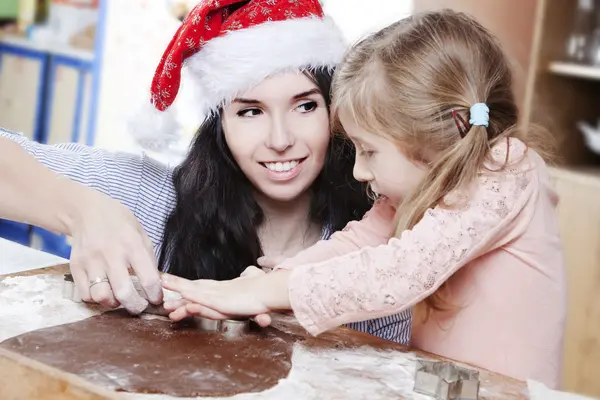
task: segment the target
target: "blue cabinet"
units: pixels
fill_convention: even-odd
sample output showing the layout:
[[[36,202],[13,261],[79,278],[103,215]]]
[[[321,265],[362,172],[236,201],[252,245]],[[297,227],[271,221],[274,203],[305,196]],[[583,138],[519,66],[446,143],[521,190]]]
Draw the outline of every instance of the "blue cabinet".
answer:
[[[12,221],[0,219],[0,237],[26,246],[30,246],[31,234],[31,228],[29,225],[18,223]]]
[[[93,113],[91,106],[92,70],[93,64],[88,60],[58,55],[50,56],[47,78],[46,103],[44,127],[40,142],[52,144],[71,142],[77,142],[93,146],[94,138],[94,131],[90,117]]]
[[[28,48],[12,43],[0,42],[0,125],[23,133],[33,140],[39,140],[43,132],[43,118],[45,103],[46,74],[48,66],[49,53],[33,48]]]
[[[21,132],[34,140],[44,143],[74,142],[114,149],[129,145],[130,140],[125,113],[132,107],[147,101],[148,85],[154,72],[155,60],[159,59],[180,23],[169,11],[172,5],[170,0],[98,0],[94,50],[86,51],[55,43],[37,43],[24,38],[3,36],[0,40],[0,126]],[[37,228],[0,221],[0,237],[14,238],[63,257],[69,251],[68,242],[64,237]],[[78,15],[89,17],[72,9],[71,17]]]
[[[0,125],[23,133],[33,140],[49,144],[69,142],[78,142],[92,146],[94,139],[94,118],[95,114],[93,86],[94,59],[93,54],[88,55],[84,52],[74,52],[74,54],[59,54],[32,46],[25,40],[16,39],[8,42],[4,41],[0,42]],[[40,228],[4,220],[0,220],[0,237],[42,250],[69,259],[71,249],[66,237]]]
[[[97,119],[99,84],[108,4],[110,0],[100,0],[96,28],[96,42],[94,51],[87,51],[56,43],[40,43],[19,37],[4,37],[0,39],[0,126],[21,132],[32,140],[49,144],[71,142],[93,145],[95,136],[95,123]],[[0,220],[0,237],[39,249],[68,259],[71,251],[67,238],[63,235],[58,235],[40,228],[4,220]]]

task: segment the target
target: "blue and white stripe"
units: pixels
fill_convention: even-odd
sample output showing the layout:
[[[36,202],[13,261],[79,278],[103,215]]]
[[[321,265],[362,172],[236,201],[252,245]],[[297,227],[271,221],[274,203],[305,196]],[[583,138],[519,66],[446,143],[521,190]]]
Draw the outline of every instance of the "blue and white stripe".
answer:
[[[5,137],[17,143],[48,168],[58,174],[64,175],[77,182],[97,190],[119,201],[133,212],[152,241],[157,255],[161,244],[165,221],[175,206],[176,202],[176,195],[172,180],[173,169],[158,162],[145,155],[140,156],[126,153],[115,153],[74,143],[47,145],[31,141],[19,134],[0,128],[0,137]],[[411,322],[411,309],[398,314],[373,320],[351,323],[349,327],[384,339],[405,344],[410,342]],[[325,228],[323,236],[329,237],[331,233]]]
[[[383,339],[403,344],[410,344],[412,316],[412,309],[407,309],[397,314],[372,320],[363,321],[347,324],[347,326],[358,331],[365,332]]]

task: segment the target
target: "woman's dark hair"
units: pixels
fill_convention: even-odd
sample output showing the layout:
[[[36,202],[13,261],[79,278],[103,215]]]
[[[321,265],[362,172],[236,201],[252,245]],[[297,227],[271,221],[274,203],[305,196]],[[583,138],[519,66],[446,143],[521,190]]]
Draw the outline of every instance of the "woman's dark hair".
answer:
[[[159,260],[160,270],[189,279],[203,279],[226,280],[238,277],[247,266],[256,264],[257,258],[263,255],[256,228],[263,222],[263,213],[253,195],[253,186],[234,160],[225,140],[220,115],[216,113],[206,119],[198,131],[189,153],[183,163],[174,170],[173,181],[177,196],[177,204],[167,220]],[[349,221],[361,218],[371,205],[363,185],[353,179],[354,147],[341,134],[332,134],[323,169],[311,187],[313,194],[310,210],[311,219],[331,232],[342,229]],[[332,72],[325,68],[304,71],[317,85],[323,94],[329,108]]]

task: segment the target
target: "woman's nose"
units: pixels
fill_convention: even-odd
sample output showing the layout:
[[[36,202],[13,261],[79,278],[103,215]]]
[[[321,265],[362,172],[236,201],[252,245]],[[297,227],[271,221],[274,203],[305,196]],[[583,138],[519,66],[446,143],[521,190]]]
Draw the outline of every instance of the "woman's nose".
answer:
[[[274,119],[271,125],[271,130],[268,138],[267,147],[271,148],[276,151],[283,152],[294,144],[294,138],[293,134],[290,130],[286,125],[284,120],[279,118],[274,118]]]

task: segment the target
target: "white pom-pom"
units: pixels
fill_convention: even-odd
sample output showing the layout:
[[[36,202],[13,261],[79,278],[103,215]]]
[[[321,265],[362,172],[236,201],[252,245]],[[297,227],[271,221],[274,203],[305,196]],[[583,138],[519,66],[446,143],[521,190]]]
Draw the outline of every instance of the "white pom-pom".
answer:
[[[148,102],[136,110],[127,121],[128,131],[139,144],[144,148],[156,151],[165,150],[173,143],[178,141],[181,135],[181,127],[177,120],[176,115],[172,107],[162,112],[158,110]]]

